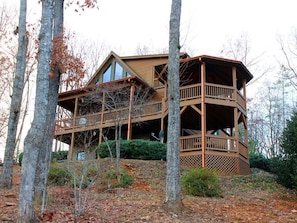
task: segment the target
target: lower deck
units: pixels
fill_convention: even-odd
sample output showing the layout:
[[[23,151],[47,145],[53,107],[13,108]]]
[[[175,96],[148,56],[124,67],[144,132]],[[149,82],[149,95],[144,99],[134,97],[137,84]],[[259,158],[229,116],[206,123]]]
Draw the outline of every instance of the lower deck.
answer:
[[[180,140],[180,147],[181,165],[183,168],[196,167],[205,167],[210,169],[214,169],[220,173],[225,174],[249,174],[250,172],[249,163],[248,148],[246,144],[238,140],[234,137],[226,136],[218,136],[210,134],[207,134],[205,138],[205,149],[203,148],[202,141],[202,136],[198,134],[194,135],[182,136]]]

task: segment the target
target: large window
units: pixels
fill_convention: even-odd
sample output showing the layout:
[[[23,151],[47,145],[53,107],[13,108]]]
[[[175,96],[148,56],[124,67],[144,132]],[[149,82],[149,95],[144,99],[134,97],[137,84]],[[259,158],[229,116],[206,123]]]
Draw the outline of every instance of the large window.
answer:
[[[115,80],[123,78],[124,69],[123,68],[118,62],[115,62],[115,79],[114,77]]]
[[[131,76],[131,74],[126,70],[124,68],[121,64],[114,60],[104,71],[101,76],[98,80],[102,83],[103,82],[108,82],[113,80],[117,80],[123,78]]]
[[[104,71],[103,76],[103,82],[107,82],[112,80],[112,65],[108,65],[110,66]]]

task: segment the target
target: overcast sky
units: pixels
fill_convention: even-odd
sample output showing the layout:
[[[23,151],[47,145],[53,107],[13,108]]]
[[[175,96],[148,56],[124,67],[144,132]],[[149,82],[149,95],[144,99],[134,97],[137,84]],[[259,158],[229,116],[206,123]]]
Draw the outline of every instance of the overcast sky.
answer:
[[[244,33],[249,35],[250,39],[251,51],[256,55],[263,54],[263,60],[267,61],[271,64],[276,64],[276,59],[279,55],[279,46],[276,40],[276,35],[288,36],[297,26],[297,20],[296,16],[297,0],[191,0],[182,0],[182,7],[181,30],[181,45],[185,47],[180,50],[183,51],[190,49],[190,55],[195,56],[205,54],[214,56],[218,56],[223,45],[226,44],[228,39],[235,39]],[[65,14],[65,26],[76,33],[78,37],[97,41],[108,46],[121,56],[128,55],[135,55],[137,46],[147,46],[157,51],[168,47],[169,20],[170,12],[171,0],[98,0],[99,10],[86,10],[80,14],[74,12],[73,8],[66,9]],[[38,0],[28,0],[28,6],[29,18],[38,18],[41,13],[41,7],[37,4]],[[0,0],[7,4],[16,4],[20,1],[14,0]]]
[[[209,0],[205,1],[195,0],[182,0],[181,44],[194,51],[195,55],[206,54],[218,54],[223,44],[230,38],[236,38],[243,33],[247,33],[251,39],[251,45],[258,51],[271,51],[277,49],[276,38],[276,34],[286,34],[290,32],[294,26],[297,27],[297,20],[296,16],[297,0],[291,0]],[[171,0],[99,0],[99,10],[88,10],[80,16],[74,13],[73,10],[67,10],[65,18],[66,26],[77,32],[77,34],[100,41],[112,46],[117,49],[121,49],[121,54],[129,55],[133,55],[137,46],[142,45],[152,46],[161,49],[168,46],[169,21]]]

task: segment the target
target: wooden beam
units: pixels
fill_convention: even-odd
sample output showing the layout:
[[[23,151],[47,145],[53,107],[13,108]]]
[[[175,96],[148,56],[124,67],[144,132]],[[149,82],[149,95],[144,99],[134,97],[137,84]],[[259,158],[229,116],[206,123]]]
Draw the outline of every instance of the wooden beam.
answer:
[[[199,110],[196,106],[192,105],[191,106],[195,111],[201,115],[202,114],[201,110]]]
[[[206,81],[206,66],[204,62],[202,62],[201,67],[201,131],[202,137],[201,135],[202,143],[201,141],[202,149],[202,163],[201,167],[204,168],[205,168],[206,160],[205,160],[206,142],[206,132],[207,134],[206,127],[206,110],[205,97],[206,91],[205,87]]]
[[[182,114],[186,109],[188,106],[183,107],[180,111],[180,115],[182,115]]]

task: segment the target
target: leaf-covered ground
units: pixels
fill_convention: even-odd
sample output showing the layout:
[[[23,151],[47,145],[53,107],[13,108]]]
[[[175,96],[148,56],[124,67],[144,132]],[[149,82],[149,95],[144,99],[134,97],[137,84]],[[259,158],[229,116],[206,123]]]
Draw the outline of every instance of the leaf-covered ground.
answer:
[[[40,222],[99,222],[112,223],[129,222],[133,223],[142,222],[152,223],[165,222],[175,223],[182,222],[188,223],[203,222],[228,222],[232,223],[247,222],[256,223],[297,222],[297,197],[293,191],[287,190],[275,182],[273,176],[261,171],[254,171],[254,173],[248,176],[226,176],[220,177],[221,184],[224,191],[224,196],[220,198],[204,198],[185,195],[183,197],[184,211],[178,215],[165,211],[162,206],[165,198],[165,188],[166,166],[165,162],[161,161],[150,161],[122,160],[122,166],[134,177],[134,181],[133,185],[127,188],[114,188],[106,191],[99,182],[90,190],[85,214],[75,218],[74,211],[74,198],[72,190],[66,186],[50,186],[48,193],[48,202],[46,207],[46,211],[42,218],[39,216]],[[14,173],[14,181],[15,185],[11,190],[0,189],[0,222],[15,222],[17,211],[18,188],[20,177],[20,167],[15,166]],[[37,214],[41,213],[37,210]]]

